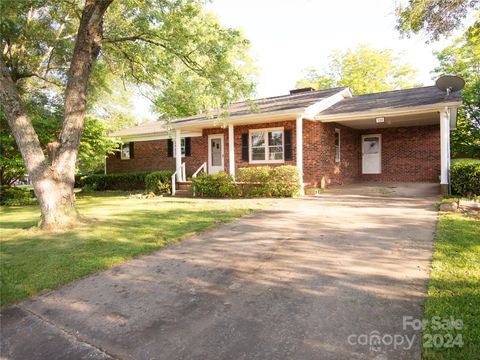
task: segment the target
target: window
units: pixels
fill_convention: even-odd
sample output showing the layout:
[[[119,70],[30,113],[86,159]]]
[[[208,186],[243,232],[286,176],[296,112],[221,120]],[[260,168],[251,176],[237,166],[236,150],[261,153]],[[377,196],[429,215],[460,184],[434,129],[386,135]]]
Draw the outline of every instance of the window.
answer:
[[[278,129],[272,129],[250,130],[250,163],[280,163],[284,162],[284,136],[283,127]]]
[[[181,157],[185,157],[186,152],[186,148],[185,143],[186,145],[185,138],[181,138],[180,140],[181,144]],[[177,141],[173,140],[173,157],[176,157],[176,142]]]
[[[121,145],[121,158],[122,160],[126,160],[130,159],[130,143],[125,143]]]
[[[335,128],[335,162],[340,162],[341,156],[340,137],[340,129]]]

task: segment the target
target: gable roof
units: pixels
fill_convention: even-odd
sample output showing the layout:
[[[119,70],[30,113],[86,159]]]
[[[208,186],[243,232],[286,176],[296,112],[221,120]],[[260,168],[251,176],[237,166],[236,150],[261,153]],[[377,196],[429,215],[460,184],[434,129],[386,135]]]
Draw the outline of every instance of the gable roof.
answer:
[[[230,117],[251,114],[259,114],[263,113],[301,108],[305,108],[342,91],[346,89],[346,87],[335,88],[309,91],[278,96],[238,102],[231,104],[226,111]],[[186,122],[184,121],[211,119],[204,114],[173,120],[174,123]],[[214,117],[218,114],[213,113]]]
[[[222,112],[218,111],[213,113],[209,116],[203,114],[175,119],[173,119],[168,127],[166,121],[158,121],[145,123],[135,127],[113,132],[110,136],[124,137],[163,134],[167,133],[171,127],[179,127],[206,126],[216,120],[222,113],[227,112],[228,116],[226,120],[264,114],[264,116],[298,111],[302,112],[309,108],[317,113],[316,120],[346,116],[350,114],[355,115],[362,112],[367,113],[378,111],[398,110],[429,106],[458,105],[462,102],[460,92],[453,93],[448,96],[435,86],[429,86],[352,96],[347,87],[311,91],[291,92],[291,94],[234,103]],[[318,107],[319,103],[323,107]]]
[[[360,95],[354,96],[350,98],[346,98],[320,113],[320,115],[332,115],[370,111],[377,109],[395,109],[447,103],[457,102],[461,101],[461,96],[459,92],[452,93],[447,97],[445,92],[442,91],[435,86],[430,86],[426,87],[421,87]]]
[[[233,103],[225,110],[230,117],[252,114],[257,114],[301,108],[305,108],[342,91],[347,87],[334,88],[312,91],[308,91],[272,97],[257,99],[249,101],[244,101]],[[113,132],[110,136],[130,136],[164,132],[168,131],[165,121],[158,121],[145,123],[135,127]],[[180,118],[172,120],[172,125],[191,122],[212,121],[212,115],[214,119],[221,113],[215,112],[209,116],[203,114],[187,117]]]

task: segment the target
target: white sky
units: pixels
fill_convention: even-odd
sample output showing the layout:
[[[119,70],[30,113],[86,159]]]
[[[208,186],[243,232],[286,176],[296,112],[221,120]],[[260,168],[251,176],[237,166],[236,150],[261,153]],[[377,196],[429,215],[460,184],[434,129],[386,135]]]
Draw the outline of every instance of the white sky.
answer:
[[[259,67],[259,77],[256,97],[262,97],[286,94],[291,89],[295,88],[295,82],[302,77],[304,68],[311,67],[321,69],[327,66],[329,53],[336,49],[344,50],[355,47],[359,44],[366,44],[379,48],[390,48],[397,52],[404,52],[403,58],[418,70],[417,82],[427,85],[433,84],[431,72],[437,64],[433,51],[442,49],[451,42],[455,35],[449,39],[429,44],[425,44],[425,38],[418,36],[407,39],[401,39],[395,27],[395,6],[398,0],[214,0],[206,8],[216,13],[224,26],[240,28],[251,42],[252,54]],[[151,117],[148,101],[136,99],[136,112],[139,117]]]

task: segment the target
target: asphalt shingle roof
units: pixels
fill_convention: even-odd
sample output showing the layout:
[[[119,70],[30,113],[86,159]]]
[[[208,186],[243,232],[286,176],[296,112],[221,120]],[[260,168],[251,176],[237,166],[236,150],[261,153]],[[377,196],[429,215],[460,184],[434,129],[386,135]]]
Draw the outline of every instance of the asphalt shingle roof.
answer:
[[[320,115],[332,115],[366,111],[377,109],[388,109],[405,108],[425,105],[429,105],[461,101],[461,96],[459,92],[452,93],[447,97],[445,92],[442,91],[435,86],[422,87],[384,92],[354,96],[351,98],[347,98],[335,104],[331,107],[323,111]]]
[[[447,97],[446,93],[433,86],[414,88],[360,95],[344,99],[323,111],[320,115],[333,115],[382,109],[394,109],[454,102],[462,100],[459,92],[453,93]],[[230,117],[252,114],[287,110],[299,108],[305,108],[346,89],[342,87],[322,90],[299,92],[291,94],[234,103],[226,110]],[[111,134],[113,136],[129,136],[160,133],[168,131],[165,121],[160,121],[145,123],[135,127],[118,131]],[[181,118],[172,120],[172,124],[185,123],[197,123],[208,122],[212,118],[204,114]],[[219,114],[213,113],[214,118]]]

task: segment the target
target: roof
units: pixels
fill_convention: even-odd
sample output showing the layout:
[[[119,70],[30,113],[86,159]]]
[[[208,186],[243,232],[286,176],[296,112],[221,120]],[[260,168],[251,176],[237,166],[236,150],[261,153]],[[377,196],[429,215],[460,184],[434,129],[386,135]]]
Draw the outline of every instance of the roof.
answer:
[[[130,136],[148,134],[152,134],[165,132],[169,131],[164,121],[156,121],[144,123],[134,127],[121,130],[111,133],[110,136],[122,137],[123,136]]]
[[[250,101],[245,101],[233,103],[225,110],[230,116],[235,116],[253,114],[301,108],[307,107],[321,100],[329,97],[347,88],[345,87],[341,87],[339,88],[335,88],[312,91],[307,91],[299,93],[293,93],[286,95],[257,99]],[[185,122],[185,121],[210,119],[204,114],[177,119],[172,122],[176,123]]]
[[[346,98],[323,111],[320,115],[333,115],[357,112],[370,111],[377,109],[391,109],[404,108],[455,102],[461,101],[461,96],[459,92],[452,93],[447,97],[445,92],[442,91],[435,86],[430,86],[407,89],[390,91],[354,96],[350,98]]]
[[[225,110],[230,117],[251,114],[259,114],[269,112],[287,110],[307,107],[333,95],[347,88],[345,87],[312,91],[308,91],[279,96],[258,99],[250,101],[245,101],[233,103]],[[129,136],[156,133],[168,131],[165,121],[160,120],[139,125],[139,126],[114,132],[110,136]],[[194,122],[205,120],[210,120],[211,116],[203,114],[193,116],[175,119],[171,123]],[[218,115],[214,113],[213,116]]]
[[[317,104],[323,100],[328,103],[327,107],[317,115],[324,116],[332,116],[352,113],[367,112],[377,110],[386,110],[405,109],[422,106],[461,103],[461,96],[459,92],[452,93],[447,98],[446,93],[433,86],[407,89],[390,91],[347,97],[343,96],[340,101],[336,100],[330,104],[328,99],[348,89],[344,87],[312,91],[305,89],[301,92],[292,91],[291,94],[234,103],[222,112],[228,112],[230,118],[241,116],[285,111],[299,109],[304,109],[312,105]],[[165,121],[157,121],[142,124],[138,126],[114,132],[111,136],[127,137],[140,135],[166,133],[169,129]],[[204,114],[175,119],[170,123],[174,128],[176,124],[182,126],[199,125],[203,123],[209,123],[220,115],[219,111],[208,116]]]

